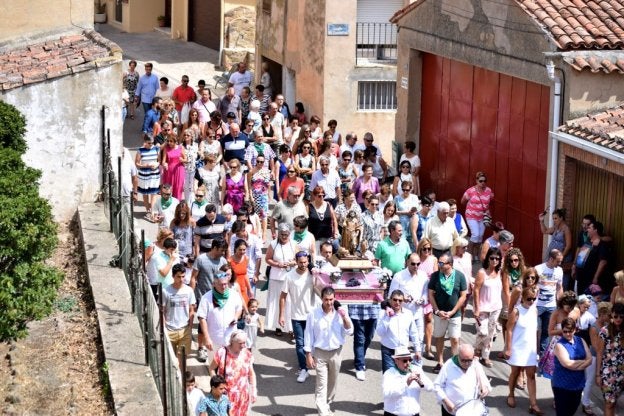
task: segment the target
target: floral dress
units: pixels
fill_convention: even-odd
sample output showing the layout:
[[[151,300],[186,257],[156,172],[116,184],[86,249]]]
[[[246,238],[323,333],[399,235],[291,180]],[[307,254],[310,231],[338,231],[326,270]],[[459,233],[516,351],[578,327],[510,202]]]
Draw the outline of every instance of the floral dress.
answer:
[[[267,217],[269,206],[269,191],[271,183],[271,172],[265,168],[261,168],[260,170],[252,174],[251,179],[251,191],[253,199],[254,207],[256,213],[261,219],[265,219]]]
[[[604,347],[602,357],[602,365],[600,370],[602,391],[605,401],[611,403],[615,403],[624,389],[624,349],[620,333],[616,334],[613,339],[609,336],[608,327],[606,326],[599,331],[599,336],[604,343]]]
[[[131,72],[129,71],[125,74],[124,79],[124,86],[128,92],[129,95],[133,100],[138,83],[139,79],[139,73],[136,71]]]
[[[247,416],[251,400],[250,393],[250,385],[249,378],[254,362],[252,352],[248,349],[244,347],[236,357],[228,351],[226,347],[221,347],[214,356],[214,360],[217,365],[216,373],[225,377],[227,388],[227,395],[231,403],[231,414],[234,416]]]

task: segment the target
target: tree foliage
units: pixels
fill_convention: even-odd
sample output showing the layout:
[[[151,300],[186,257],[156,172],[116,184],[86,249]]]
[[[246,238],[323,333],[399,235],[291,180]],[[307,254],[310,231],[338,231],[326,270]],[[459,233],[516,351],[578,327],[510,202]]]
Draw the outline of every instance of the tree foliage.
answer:
[[[57,243],[57,228],[52,216],[51,208],[48,202],[39,196],[38,183],[41,175],[40,171],[26,166],[21,157],[26,148],[25,136],[25,119],[13,106],[0,102],[0,340],[8,340],[22,337],[27,334],[27,323],[34,319],[40,319],[51,312],[56,293],[63,277],[59,271],[44,264],[45,260],[50,256]]]

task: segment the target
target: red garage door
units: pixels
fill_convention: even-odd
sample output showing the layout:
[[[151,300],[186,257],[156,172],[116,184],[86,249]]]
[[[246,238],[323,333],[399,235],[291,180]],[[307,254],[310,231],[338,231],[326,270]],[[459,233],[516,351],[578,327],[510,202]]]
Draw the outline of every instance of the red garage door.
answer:
[[[503,222],[516,237],[515,245],[522,249],[530,265],[542,262],[542,239],[537,220],[537,214],[545,209],[544,199],[547,159],[547,147],[549,116],[549,87],[512,77],[434,55],[423,54],[423,67],[420,144],[419,150],[422,161],[421,176],[421,189],[432,188],[437,191],[438,199],[455,198],[459,201],[465,189],[474,184],[474,174],[481,170],[488,173],[488,184],[495,193],[493,216],[495,220]]]
[[[221,27],[221,0],[189,0],[189,40],[212,49],[220,51]]]

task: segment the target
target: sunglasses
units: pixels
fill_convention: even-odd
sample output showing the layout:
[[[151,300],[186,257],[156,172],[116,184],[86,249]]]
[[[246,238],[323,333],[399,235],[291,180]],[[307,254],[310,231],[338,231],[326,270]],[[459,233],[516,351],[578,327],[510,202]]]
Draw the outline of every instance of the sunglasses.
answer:
[[[305,149],[309,149],[312,147],[308,146],[304,146],[301,148]]]
[[[195,196],[198,198],[202,198],[205,196],[202,194],[196,194]]]
[[[344,158],[342,159],[346,162],[349,162],[353,159],[349,158]]]
[[[262,119],[265,121],[270,120],[268,119],[270,118],[266,117]]]
[[[570,334],[575,332],[575,329],[564,329],[563,328],[562,333],[566,334]]]
[[[407,363],[411,362],[411,359],[407,358],[403,359],[402,359],[399,361],[403,363]]]
[[[529,302],[533,302],[537,299],[534,297],[531,297],[524,299]]]
[[[410,264],[413,266],[418,266],[421,264],[417,262],[411,262]]]
[[[509,260],[512,262],[519,262],[519,259],[517,258],[513,258]]]
[[[432,248],[430,247],[424,247],[423,246],[422,251],[432,251]]]
[[[394,302],[401,303],[405,302],[404,301],[404,299],[394,298],[390,299]]]
[[[533,275],[529,275],[528,277],[527,275],[525,279],[529,279],[536,280],[537,278],[537,277]]]
[[[445,262],[439,261],[438,263],[439,267],[441,267],[445,265],[450,264],[449,262]]]
[[[500,261],[500,257],[496,256],[491,256],[490,255],[489,260],[496,261]]]
[[[295,173],[297,172],[293,170],[289,170],[289,171],[286,172],[288,173]]]
[[[488,181],[485,180],[478,180],[479,183],[484,183]]]

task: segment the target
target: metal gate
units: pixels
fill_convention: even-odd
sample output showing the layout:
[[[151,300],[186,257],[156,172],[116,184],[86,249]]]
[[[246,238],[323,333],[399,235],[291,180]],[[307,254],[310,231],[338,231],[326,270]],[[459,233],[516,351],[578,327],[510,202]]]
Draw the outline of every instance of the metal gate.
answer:
[[[546,179],[549,108],[549,87],[431,54],[423,54],[421,116],[419,153],[422,162],[420,178],[422,191],[431,187],[437,192],[438,200],[453,198],[459,200],[467,188],[475,184],[474,176],[477,171],[485,171],[488,175],[488,184],[496,194],[492,213],[495,220],[503,222],[516,237],[515,245],[522,249],[530,264],[541,263],[543,242],[537,219],[538,212],[543,211]]]
[[[607,171],[579,161],[575,161],[576,168],[574,190],[574,217],[569,219],[575,233],[580,229],[580,223],[584,214],[593,214],[597,220],[603,223],[606,234],[613,238],[615,253],[613,260],[617,263],[612,266],[616,270],[621,269],[624,265],[624,178]]]
[[[221,23],[222,19],[221,0],[189,0],[189,31],[189,40],[212,49],[219,51],[221,46]]]

